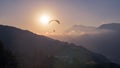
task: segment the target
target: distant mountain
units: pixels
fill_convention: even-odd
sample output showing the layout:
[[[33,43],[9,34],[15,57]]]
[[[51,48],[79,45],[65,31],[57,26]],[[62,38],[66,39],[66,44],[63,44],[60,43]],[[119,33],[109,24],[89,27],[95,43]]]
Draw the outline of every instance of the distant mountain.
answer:
[[[11,51],[14,56],[15,56],[18,63],[19,68],[60,68],[81,68],[79,67],[86,68],[118,68],[120,67],[116,64],[112,63],[104,56],[90,51],[86,49],[81,46],[76,46],[76,45],[71,43],[63,42],[56,40],[40,35],[38,35],[29,31],[20,29],[18,28],[8,26],[0,25],[0,39],[3,43],[6,46],[4,46],[6,49]]]
[[[97,28],[101,29],[105,29],[113,30],[117,31],[115,30],[120,31],[120,23],[112,23],[108,24],[104,24]]]

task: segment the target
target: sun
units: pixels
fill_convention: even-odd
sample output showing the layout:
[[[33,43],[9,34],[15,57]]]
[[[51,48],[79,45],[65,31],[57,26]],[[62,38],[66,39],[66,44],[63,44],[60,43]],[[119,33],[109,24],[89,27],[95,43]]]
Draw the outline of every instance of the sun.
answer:
[[[40,22],[45,25],[49,23],[50,19],[50,16],[48,15],[42,15],[40,18]]]

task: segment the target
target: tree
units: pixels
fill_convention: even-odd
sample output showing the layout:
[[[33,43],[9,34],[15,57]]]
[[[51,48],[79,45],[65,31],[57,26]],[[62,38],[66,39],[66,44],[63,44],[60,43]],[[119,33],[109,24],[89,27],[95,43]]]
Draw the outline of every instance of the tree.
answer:
[[[15,58],[10,51],[5,50],[3,43],[0,41],[0,68],[17,68],[17,64]]]

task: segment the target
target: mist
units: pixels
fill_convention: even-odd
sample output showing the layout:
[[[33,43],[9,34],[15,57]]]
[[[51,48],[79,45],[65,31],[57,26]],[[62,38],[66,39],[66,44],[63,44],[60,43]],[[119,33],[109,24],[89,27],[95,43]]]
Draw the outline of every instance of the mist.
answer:
[[[120,52],[119,47],[120,49],[120,32],[119,30],[120,24],[111,23],[109,24],[102,24],[101,26],[97,27],[86,26],[80,25],[74,25],[69,29],[65,31],[62,35],[54,35],[56,36],[52,35],[51,37],[55,39],[59,39],[59,40],[68,42],[77,44],[79,47],[79,45],[84,47],[88,49],[89,50],[99,53],[100,53],[106,56],[112,61],[118,63],[120,63],[120,55],[117,53]],[[111,26],[111,28],[107,28],[110,26]],[[106,28],[101,28],[104,27]]]

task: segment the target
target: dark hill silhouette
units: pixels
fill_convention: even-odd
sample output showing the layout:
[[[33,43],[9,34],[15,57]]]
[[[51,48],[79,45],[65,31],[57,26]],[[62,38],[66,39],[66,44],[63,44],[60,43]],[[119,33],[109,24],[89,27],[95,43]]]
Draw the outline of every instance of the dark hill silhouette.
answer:
[[[81,68],[79,67],[86,68],[101,68],[99,67],[106,68],[118,68],[120,67],[115,64],[111,63],[105,56],[92,52],[86,49],[81,46],[77,46],[74,44],[70,44],[66,42],[63,42],[56,40],[40,35],[35,34],[29,31],[20,29],[13,27],[0,25],[0,40],[2,40],[5,45],[4,47],[7,49],[9,49],[16,57],[16,59],[18,63],[19,68],[59,68],[57,67],[66,68]]]
[[[11,52],[7,50],[6,51],[3,44],[0,40],[0,68],[17,68],[17,64],[15,56],[13,56]]]

